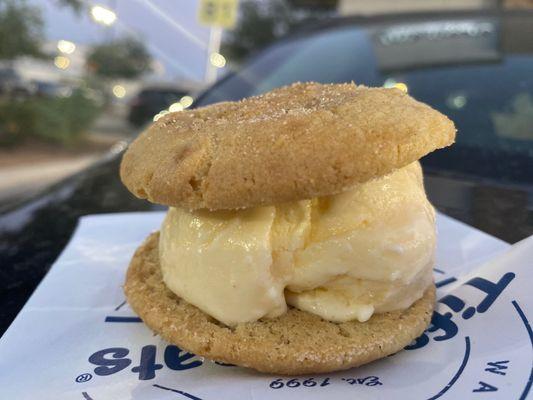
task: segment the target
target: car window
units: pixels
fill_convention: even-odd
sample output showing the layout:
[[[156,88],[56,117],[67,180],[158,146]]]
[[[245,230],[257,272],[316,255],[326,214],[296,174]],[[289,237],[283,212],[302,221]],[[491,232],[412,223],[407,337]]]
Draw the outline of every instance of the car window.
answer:
[[[464,41],[459,30],[453,37],[446,37],[450,42],[440,42],[441,47],[452,46],[454,40],[458,41],[456,54],[450,49],[448,56],[442,56],[440,48],[434,48],[433,64],[427,60],[417,62],[416,53],[401,60],[397,53],[384,60],[383,51],[376,42],[377,28],[367,29],[357,26],[348,26],[321,31],[275,45],[254,58],[239,71],[222,81],[198,101],[197,106],[227,99],[233,100],[264,92],[295,81],[350,82],[372,86],[398,87],[449,116],[458,128],[457,145],[424,160],[429,167],[453,172],[498,178],[506,181],[533,182],[533,109],[533,45],[529,54],[506,53],[497,48],[495,38],[482,31],[475,41],[467,31]],[[480,20],[473,27],[495,27],[494,22]],[[423,50],[426,57],[430,52],[427,48]]]
[[[394,75],[394,79],[404,82],[408,85],[410,93],[417,98],[431,104],[454,120],[464,134],[459,136],[457,140],[466,145],[487,148],[510,146],[517,142],[516,150],[533,151],[533,119],[533,57],[525,56],[508,56],[503,61],[481,65],[468,65],[457,67],[452,66],[438,69],[414,71],[409,73]]]
[[[232,75],[220,84],[212,89],[201,99],[199,104],[205,104],[225,100],[237,100],[248,96],[262,93],[283,85],[298,81],[343,82],[354,80],[368,84],[376,83],[378,79],[375,69],[375,58],[365,32],[357,28],[350,27],[331,30],[313,36],[286,41],[272,47],[255,58],[236,74]]]

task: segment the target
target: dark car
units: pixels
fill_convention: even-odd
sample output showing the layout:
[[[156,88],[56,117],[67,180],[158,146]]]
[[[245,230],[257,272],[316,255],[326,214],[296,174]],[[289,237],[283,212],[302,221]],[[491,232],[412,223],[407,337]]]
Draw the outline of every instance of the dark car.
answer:
[[[176,88],[165,86],[151,86],[143,89],[131,100],[128,118],[129,122],[134,126],[139,127],[153,120],[153,117],[161,111],[166,109],[172,104],[178,101],[189,92],[183,88]]]
[[[73,91],[73,87],[63,84],[57,82],[41,81],[32,81],[35,86],[35,91],[34,95],[40,97],[48,98],[63,97],[69,97]]]
[[[428,196],[438,209],[447,214],[509,242],[515,242],[533,233],[533,43],[533,12],[477,13],[464,12],[433,15],[390,16],[370,19],[352,18],[330,20],[279,41],[255,55],[238,71],[228,75],[199,97],[193,105],[200,106],[223,100],[233,100],[256,94],[296,81],[343,82],[349,81],[372,86],[393,86],[408,90],[412,96],[433,106],[454,120],[458,129],[457,143],[452,147],[423,158]],[[117,174],[121,154],[117,153],[79,174],[68,179],[35,198],[23,201],[0,215],[0,302],[4,305],[0,311],[0,329],[5,329],[68,241],[80,216],[88,214],[154,209],[158,207],[135,198],[122,186]]]
[[[35,90],[35,85],[32,83],[22,78],[18,72],[12,67],[4,67],[0,67],[0,96],[12,99],[23,99],[27,98],[33,94]]]

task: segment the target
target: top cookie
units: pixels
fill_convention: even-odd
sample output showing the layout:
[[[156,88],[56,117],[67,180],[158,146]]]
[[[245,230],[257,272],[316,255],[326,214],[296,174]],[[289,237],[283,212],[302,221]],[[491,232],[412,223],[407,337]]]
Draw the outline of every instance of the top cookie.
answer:
[[[439,112],[396,89],[372,88],[347,84],[298,83],[237,102],[223,102],[197,109],[167,114],[142,133],[129,147],[123,157],[120,172],[122,181],[134,195],[156,203],[190,209],[207,208],[211,210],[245,208],[334,194],[407,165],[434,150],[450,145],[454,141],[455,129],[453,122]]]

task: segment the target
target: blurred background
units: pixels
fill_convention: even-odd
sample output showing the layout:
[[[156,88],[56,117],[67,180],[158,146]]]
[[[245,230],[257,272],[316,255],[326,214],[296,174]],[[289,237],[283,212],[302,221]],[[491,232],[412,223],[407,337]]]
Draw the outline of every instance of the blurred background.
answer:
[[[225,77],[220,85],[202,96],[202,104],[252,95],[295,80],[346,81],[407,89],[416,85],[419,97],[459,120],[469,99],[468,84],[479,72],[456,74],[453,68],[430,75],[424,74],[423,65],[485,63],[500,67],[505,52],[533,53],[533,18],[523,21],[519,32],[512,33],[512,26],[493,17],[479,20],[476,13],[510,10],[524,11],[533,8],[533,0],[314,0],[190,0],[184,1],[157,0],[0,0],[0,210],[112,154],[117,154],[149,123],[165,113],[179,111],[194,105],[199,95],[217,79]],[[480,114],[474,122],[464,120],[466,128],[475,123],[478,134],[472,134],[467,140],[478,141],[482,131],[497,132],[483,141],[490,142],[497,136],[525,140],[532,139],[533,105],[530,80],[525,79],[523,91],[514,88],[507,104],[498,106],[492,114]],[[328,31],[309,44],[280,46],[249,66],[246,73],[230,76],[250,55],[280,38],[295,32],[302,32],[338,17],[361,17],[361,22],[350,20],[350,26],[363,26],[373,20],[373,27],[365,32],[355,29]],[[411,22],[391,25],[389,16],[456,13],[473,12],[460,20],[451,17],[439,23]],[[446,85],[450,88],[443,99],[430,98],[433,85]],[[533,65],[531,60],[512,69],[515,73],[533,76]],[[501,80],[513,72],[509,69],[491,71],[488,80]],[[454,79],[462,81],[460,85],[450,83]]]
[[[0,334],[7,327],[69,240],[81,216],[89,214],[156,210],[163,207],[135,198],[123,187],[118,174],[122,151],[148,124],[166,114],[215,102],[245,98],[296,81],[347,82],[402,90],[449,116],[459,129],[455,145],[423,157],[426,193],[437,210],[512,244],[533,234],[533,0],[81,0],[0,0],[0,305]]]

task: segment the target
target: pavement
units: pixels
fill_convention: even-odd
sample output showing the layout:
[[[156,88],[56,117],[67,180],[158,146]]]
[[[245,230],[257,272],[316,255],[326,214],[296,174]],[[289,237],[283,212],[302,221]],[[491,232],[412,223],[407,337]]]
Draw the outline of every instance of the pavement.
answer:
[[[99,158],[99,155],[88,155],[76,157],[76,158],[57,161],[43,162],[35,164],[19,166],[7,167],[0,169],[0,204],[22,195],[27,196],[36,193],[46,187],[89,166]]]
[[[16,198],[30,196],[55,183],[86,168],[103,156],[114,145],[129,140],[138,133],[128,125],[121,111],[118,116],[116,112],[113,114],[107,113],[101,116],[96,122],[87,136],[87,144],[82,146],[88,147],[74,150],[61,149],[57,152],[50,148],[32,150],[21,148],[18,152],[2,150],[2,160],[0,160],[0,206],[6,205]]]

